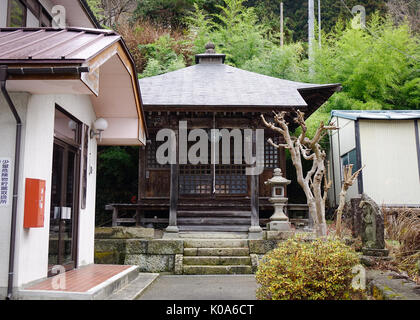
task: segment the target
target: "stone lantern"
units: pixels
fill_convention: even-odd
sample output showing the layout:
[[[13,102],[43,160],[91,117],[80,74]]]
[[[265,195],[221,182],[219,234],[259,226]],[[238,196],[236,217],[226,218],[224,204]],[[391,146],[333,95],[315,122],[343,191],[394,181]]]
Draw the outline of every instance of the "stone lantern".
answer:
[[[285,214],[283,210],[288,200],[285,195],[286,186],[292,182],[286,179],[282,175],[281,169],[277,168],[274,171],[273,177],[266,181],[265,184],[272,186],[272,197],[268,199],[274,205],[274,214],[270,217],[270,221],[267,225],[267,230],[272,231],[290,231],[291,229],[290,223],[288,218]]]

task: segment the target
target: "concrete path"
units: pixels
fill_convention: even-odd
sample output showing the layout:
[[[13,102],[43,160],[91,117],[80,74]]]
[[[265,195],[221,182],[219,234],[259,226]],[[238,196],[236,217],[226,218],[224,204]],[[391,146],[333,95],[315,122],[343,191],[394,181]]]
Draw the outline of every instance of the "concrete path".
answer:
[[[256,300],[255,293],[258,286],[254,275],[165,275],[161,275],[153,284],[148,287],[138,299],[141,300]]]

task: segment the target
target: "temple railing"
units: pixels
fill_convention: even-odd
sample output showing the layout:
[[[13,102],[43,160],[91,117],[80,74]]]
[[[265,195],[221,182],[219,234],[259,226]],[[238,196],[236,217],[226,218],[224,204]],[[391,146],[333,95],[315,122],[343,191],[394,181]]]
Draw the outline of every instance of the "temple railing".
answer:
[[[145,217],[143,210],[145,206],[142,204],[109,204],[105,206],[105,210],[112,211],[112,226],[114,227],[122,225],[140,226],[144,226],[148,224],[169,224],[169,217]],[[304,204],[286,204],[286,213],[289,217],[290,222],[297,227],[307,226],[309,222],[308,215],[308,205]],[[268,219],[260,219],[260,224],[264,225],[270,220]]]

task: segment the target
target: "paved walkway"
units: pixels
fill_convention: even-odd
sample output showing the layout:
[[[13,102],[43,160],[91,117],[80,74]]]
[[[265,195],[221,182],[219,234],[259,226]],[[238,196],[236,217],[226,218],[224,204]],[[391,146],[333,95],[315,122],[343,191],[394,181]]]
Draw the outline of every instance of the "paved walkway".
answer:
[[[139,300],[256,300],[255,293],[258,286],[253,275],[209,275],[203,276],[191,275],[161,275],[139,298]]]

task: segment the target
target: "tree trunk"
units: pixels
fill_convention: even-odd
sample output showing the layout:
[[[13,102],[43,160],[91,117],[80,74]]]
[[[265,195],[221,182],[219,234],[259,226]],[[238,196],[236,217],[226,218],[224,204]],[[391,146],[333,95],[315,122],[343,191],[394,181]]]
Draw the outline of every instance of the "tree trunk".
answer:
[[[337,211],[336,232],[337,236],[341,236],[342,222],[342,216],[343,210],[346,202],[346,198],[347,189],[345,189],[343,188],[340,193],[339,198],[339,206],[337,210]]]

